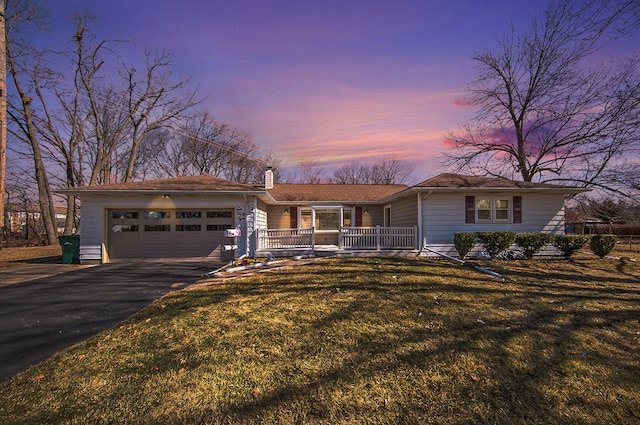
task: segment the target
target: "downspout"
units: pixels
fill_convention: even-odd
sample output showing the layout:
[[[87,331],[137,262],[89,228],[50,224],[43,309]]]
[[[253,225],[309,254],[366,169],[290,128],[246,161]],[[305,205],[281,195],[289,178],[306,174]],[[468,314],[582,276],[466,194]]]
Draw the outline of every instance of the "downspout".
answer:
[[[250,255],[252,258],[255,257],[255,250],[259,249],[258,248],[257,231],[258,224],[257,226],[258,220],[258,211],[257,196],[254,196],[253,201],[254,206],[253,207],[253,233],[252,231],[253,238],[255,242],[253,247],[254,251]]]
[[[245,223],[245,231],[241,233],[243,233],[242,237],[244,237],[245,250],[244,254],[245,256],[249,256],[249,248],[250,250],[249,243],[249,204],[248,199],[246,194],[243,194],[244,203]]]
[[[426,236],[424,233],[424,212],[423,203],[432,193],[431,189],[427,194],[423,197],[421,193],[419,192],[417,197],[418,201],[418,212],[419,220],[418,225],[419,241],[421,241],[420,251],[418,256],[426,246]]]

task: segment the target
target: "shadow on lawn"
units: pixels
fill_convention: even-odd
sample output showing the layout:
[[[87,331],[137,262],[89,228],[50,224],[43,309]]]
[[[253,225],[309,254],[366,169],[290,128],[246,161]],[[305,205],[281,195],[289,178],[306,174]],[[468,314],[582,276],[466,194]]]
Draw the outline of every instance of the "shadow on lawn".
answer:
[[[83,355],[88,364],[77,362],[77,377],[89,374],[93,354],[104,385],[89,390],[90,398],[73,385],[47,390],[65,402],[97,406],[94,395],[98,395],[100,406],[126,405],[125,412],[162,423],[254,423],[270,417],[273,423],[523,423],[538,424],[571,423],[637,423],[640,410],[640,362],[637,355],[640,293],[632,268],[623,275],[598,263],[582,263],[565,271],[554,267],[549,274],[532,266],[496,262],[508,279],[500,280],[441,261],[406,259],[349,259],[324,261],[258,275],[206,288],[172,293],[123,323],[113,335],[101,335],[85,343],[75,355]],[[65,408],[37,409],[42,422],[63,422]],[[180,391],[192,391],[199,404],[188,405],[189,399]],[[210,391],[217,386],[226,388],[213,396]],[[583,275],[579,284],[574,277],[577,270]],[[59,360],[53,359],[48,366],[56,369]],[[53,371],[33,371],[48,377]],[[235,372],[235,382],[223,381]],[[105,357],[96,357],[104,349]]]
[[[637,394],[640,372],[630,331],[637,328],[640,291],[635,287],[637,276],[602,277],[588,274],[580,278],[596,285],[576,286],[571,272],[522,272],[504,282],[440,264],[431,272],[429,263],[396,259],[383,261],[355,260],[335,272],[328,267],[311,269],[308,276],[299,277],[305,270],[284,271],[259,283],[250,279],[244,283],[217,290],[200,305],[223,302],[238,296],[251,296],[276,292],[282,296],[303,294],[311,302],[320,302],[334,294],[349,294],[353,299],[336,305],[322,316],[302,327],[299,344],[293,351],[311,357],[317,355],[318,343],[343,354],[340,361],[308,375],[304,383],[291,383],[260,394],[251,400],[231,401],[221,410],[210,412],[204,421],[227,422],[250,422],[270,411],[301,405],[307,420],[339,420],[358,416],[358,406],[346,405],[340,412],[330,400],[330,394],[340,388],[352,388],[391,376],[401,377],[409,397],[400,397],[394,410],[380,401],[376,415],[391,415],[395,421],[415,421],[449,415],[480,423],[510,423],[516,421],[547,424],[618,419],[622,423],[638,419],[638,399],[627,394]],[[363,331],[339,343],[306,339],[304,335],[331,334],[345,325],[353,334],[353,321],[364,321],[372,325],[398,323],[392,331],[379,334]],[[442,392],[448,392],[453,405],[442,404]],[[616,400],[617,410],[611,412],[611,397]],[[362,271],[362,264],[371,266],[371,271]]]

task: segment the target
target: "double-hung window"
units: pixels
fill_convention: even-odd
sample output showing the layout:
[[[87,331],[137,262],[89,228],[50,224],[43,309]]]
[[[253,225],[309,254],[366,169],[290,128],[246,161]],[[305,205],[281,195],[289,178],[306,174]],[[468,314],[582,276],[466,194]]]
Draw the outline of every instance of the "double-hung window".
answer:
[[[507,198],[485,197],[476,197],[476,218],[478,222],[507,222],[511,220],[511,199]]]

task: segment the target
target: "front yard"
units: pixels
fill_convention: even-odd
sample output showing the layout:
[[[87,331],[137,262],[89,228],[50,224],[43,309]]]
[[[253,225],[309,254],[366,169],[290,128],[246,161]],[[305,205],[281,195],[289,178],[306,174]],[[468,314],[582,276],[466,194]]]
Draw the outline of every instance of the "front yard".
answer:
[[[505,275],[504,281],[441,260],[372,258],[323,260],[177,292],[163,298],[125,323],[74,347],[0,385],[0,423],[118,423],[287,424],[298,423],[443,424],[484,423],[491,424],[640,423],[640,268],[636,262],[578,257],[575,261],[498,261],[481,264]]]

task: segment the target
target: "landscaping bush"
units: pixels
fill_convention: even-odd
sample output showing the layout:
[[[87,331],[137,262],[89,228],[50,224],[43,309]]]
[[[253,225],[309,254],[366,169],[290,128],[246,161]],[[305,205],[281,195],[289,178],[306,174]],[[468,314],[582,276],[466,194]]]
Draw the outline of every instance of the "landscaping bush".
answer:
[[[477,236],[475,232],[454,232],[454,242],[455,248],[460,258],[464,259],[472,249],[477,239]]]
[[[567,260],[577,251],[586,245],[589,241],[589,237],[584,235],[556,235],[553,244],[563,255]]]
[[[547,244],[551,243],[554,237],[550,234],[536,233],[518,233],[515,238],[515,243],[523,249],[525,258],[532,259],[534,255]]]
[[[492,259],[502,252],[508,249],[510,245],[514,242],[516,233],[512,232],[477,232],[477,238]]]
[[[615,246],[617,242],[617,236],[610,234],[599,234],[591,236],[589,242],[591,250],[597,255],[602,258],[609,254]]]

